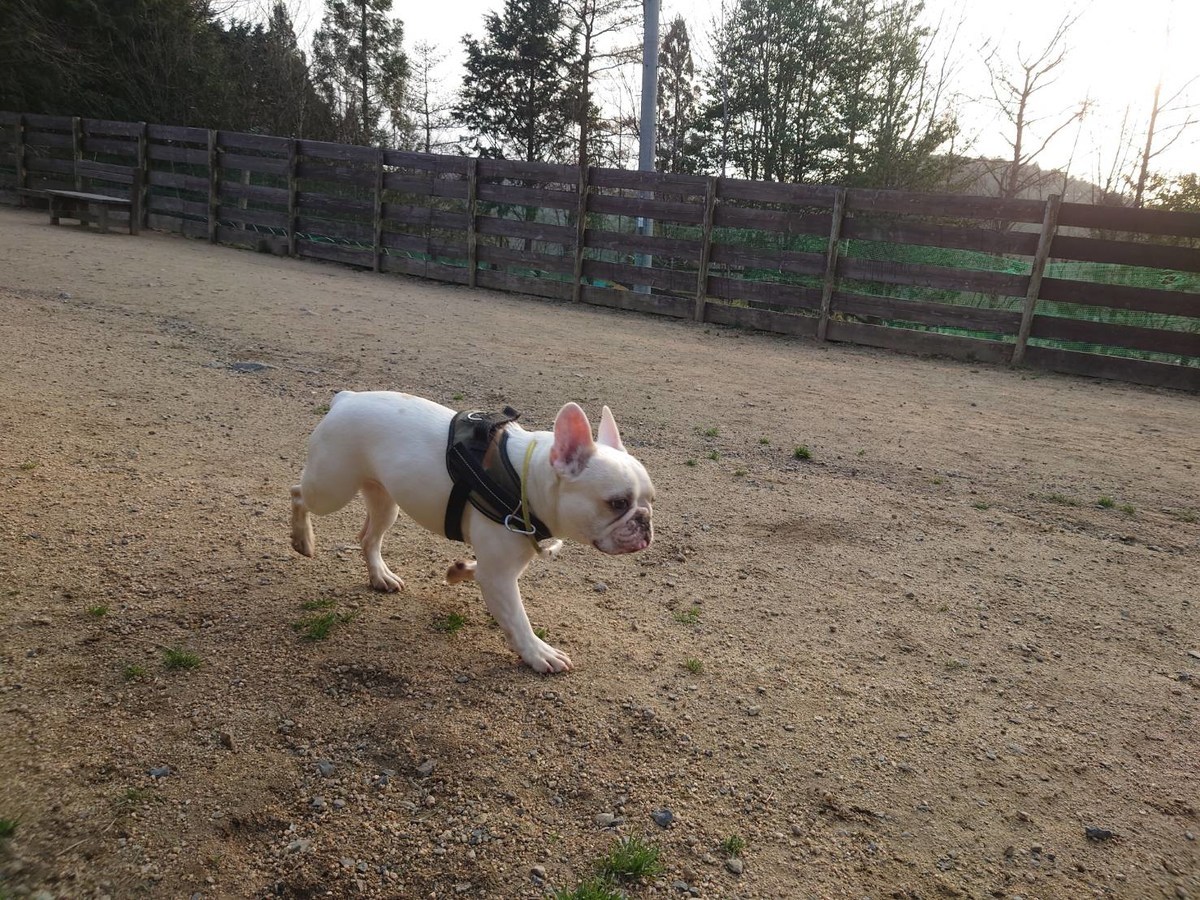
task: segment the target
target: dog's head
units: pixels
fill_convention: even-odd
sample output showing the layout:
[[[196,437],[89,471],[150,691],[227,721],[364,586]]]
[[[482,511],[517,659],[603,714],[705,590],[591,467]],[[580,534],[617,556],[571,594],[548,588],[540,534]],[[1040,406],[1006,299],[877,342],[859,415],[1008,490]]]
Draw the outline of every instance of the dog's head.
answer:
[[[557,530],[565,536],[610,554],[630,553],[646,549],[653,541],[652,508],[655,492],[649,476],[642,464],[625,450],[616,423],[608,406],[603,408],[598,434],[594,441],[589,420],[578,404],[568,403],[558,413],[554,426],[554,441],[550,453],[550,462],[556,481]]]

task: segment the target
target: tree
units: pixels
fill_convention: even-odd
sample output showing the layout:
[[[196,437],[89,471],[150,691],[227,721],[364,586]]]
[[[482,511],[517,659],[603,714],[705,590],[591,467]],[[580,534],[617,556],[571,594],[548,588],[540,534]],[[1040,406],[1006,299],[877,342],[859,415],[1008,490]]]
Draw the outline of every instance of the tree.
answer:
[[[661,171],[688,173],[694,171],[688,144],[697,126],[699,93],[687,25],[681,16],[676,16],[668,26],[660,51],[657,105],[658,125],[657,129],[656,168]]]
[[[1200,212],[1200,173],[1190,173],[1171,177],[1155,174],[1148,175],[1146,187],[1150,208],[1180,211]]]
[[[575,121],[578,128],[578,143],[577,162],[581,169],[587,166],[591,158],[592,135],[599,120],[600,112],[592,98],[592,82],[598,75],[635,58],[638,48],[629,46],[605,47],[604,43],[618,35],[636,20],[635,7],[630,0],[566,0],[565,12],[568,26],[579,42],[579,58],[576,66],[577,78],[575,97]]]
[[[405,90],[410,67],[403,49],[403,24],[389,16],[393,0],[326,0],[324,16],[313,42],[314,74],[322,96],[333,112],[338,125],[338,139],[344,142],[364,145],[385,143],[389,130],[382,123],[386,116],[392,136],[406,136],[409,126],[405,113]]]
[[[578,53],[573,30],[566,26],[560,0],[506,0],[502,14],[488,13],[484,19],[485,36],[480,40],[467,36],[463,40],[466,53],[464,87],[453,113],[471,133],[477,154],[534,161],[563,161],[572,145],[578,98]]]
[[[455,143],[442,138],[446,131],[455,123],[452,115],[453,101],[442,89],[438,70],[447,57],[436,45],[425,42],[419,42],[414,46],[411,64],[410,89],[407,96],[408,114],[416,140],[415,145],[419,151],[429,153],[451,146]]]
[[[1078,21],[1079,14],[1063,17],[1050,39],[1040,51],[1025,54],[1018,43],[1015,69],[1004,62],[997,47],[993,46],[985,59],[990,78],[991,92],[1001,114],[1012,125],[1012,132],[1004,137],[1011,149],[1011,154],[1005,165],[991,173],[997,184],[999,198],[1014,199],[1045,176],[1034,163],[1050,142],[1073,123],[1088,114],[1090,103],[1086,100],[1068,109],[1045,112],[1038,109],[1039,93],[1055,83],[1059,69],[1069,55],[1066,40],[1072,26]]]
[[[1163,80],[1160,76],[1155,86],[1144,146],[1140,158],[1140,166],[1135,188],[1133,206],[1138,207],[1143,206],[1152,160],[1175,144],[1188,130],[1200,121],[1196,105],[1187,103],[1185,97],[1189,88],[1200,80],[1200,76],[1195,76],[1186,82],[1167,98],[1162,97]],[[1174,112],[1178,119],[1165,126],[1162,120]]]
[[[830,172],[826,152],[832,144],[829,123],[829,72],[833,65],[833,33],[827,0],[738,0],[713,43],[717,50],[716,64],[708,74],[709,103],[706,108],[710,134],[720,131],[720,168],[727,160],[751,180],[823,181]]]
[[[949,38],[949,44],[936,71],[930,54],[936,30],[919,23],[925,6],[921,0],[895,0],[876,7],[862,20],[867,33],[863,55],[873,63],[863,82],[863,99],[850,99],[850,105],[858,114],[845,117],[857,130],[847,134],[847,151],[843,160],[845,182],[880,188],[928,189],[942,184],[958,162],[954,154],[944,150],[959,132],[956,116],[947,106],[946,95],[951,76],[949,65],[958,28]],[[848,99],[856,96],[842,77],[839,93]]]
[[[225,128],[281,135],[333,140],[334,126],[330,110],[316,91],[304,53],[300,50],[290,15],[282,2],[275,2],[269,10],[266,24],[232,21],[221,37],[228,59],[224,80],[227,86],[227,97],[221,122]]]

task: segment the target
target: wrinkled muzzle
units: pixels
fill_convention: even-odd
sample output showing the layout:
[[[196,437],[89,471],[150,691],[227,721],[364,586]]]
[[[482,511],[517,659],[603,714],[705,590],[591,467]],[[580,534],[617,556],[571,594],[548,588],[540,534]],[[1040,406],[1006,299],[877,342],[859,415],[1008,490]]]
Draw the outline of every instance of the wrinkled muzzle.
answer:
[[[603,552],[614,555],[641,551],[649,547],[653,539],[653,529],[650,510],[646,507],[633,511],[615,524],[608,533],[594,542],[594,546]]]

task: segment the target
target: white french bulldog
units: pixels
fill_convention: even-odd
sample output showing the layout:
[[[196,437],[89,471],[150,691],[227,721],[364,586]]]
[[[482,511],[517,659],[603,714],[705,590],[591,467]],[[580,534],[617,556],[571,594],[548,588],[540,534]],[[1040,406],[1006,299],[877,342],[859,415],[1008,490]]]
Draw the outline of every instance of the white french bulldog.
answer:
[[[368,515],[359,536],[372,587],[385,593],[402,589],[403,581],[386,566],[381,555],[382,538],[401,508],[426,530],[444,535],[447,502],[453,486],[446,464],[448,430],[455,411],[427,399],[396,392],[340,392],[333,398],[330,410],[312,433],[301,483],[292,488],[292,548],[308,557],[315,555],[310,513],[324,515],[337,511],[361,491]],[[597,440],[593,441],[590,422],[578,404],[568,403],[557,414],[553,432],[527,432],[514,422],[507,426],[507,453],[515,471],[522,474],[529,507],[555,536],[573,539],[610,554],[637,552],[650,546],[653,535],[651,516],[655,490],[643,465],[625,450],[610,409],[603,407]],[[535,636],[519,595],[518,579],[536,555],[555,556],[562,540],[547,541],[540,550],[531,538],[497,523],[468,503],[463,514],[463,539],[474,548],[475,562],[456,562],[446,574],[449,584],[473,578],[480,586],[486,606],[524,662],[538,672],[561,672],[573,668],[569,656]]]

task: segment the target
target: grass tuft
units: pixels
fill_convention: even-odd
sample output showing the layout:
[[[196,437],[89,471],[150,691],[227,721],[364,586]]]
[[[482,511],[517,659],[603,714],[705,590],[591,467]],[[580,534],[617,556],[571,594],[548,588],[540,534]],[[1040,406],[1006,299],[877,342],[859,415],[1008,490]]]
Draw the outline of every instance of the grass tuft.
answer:
[[[149,673],[145,666],[131,663],[124,666],[122,670],[122,675],[125,681],[131,681],[147,677]]]
[[[543,641],[549,641],[549,632],[547,628],[543,626],[533,627],[533,631],[536,637]]]
[[[689,458],[685,461],[685,465],[691,467],[695,467],[698,463],[695,458]]]
[[[109,611],[109,606],[102,604],[98,604],[87,607],[86,610],[87,614],[95,618],[103,618]]]
[[[179,648],[166,648],[163,654],[165,668],[169,670],[189,670],[197,668],[201,665],[201,659],[197,653]]]
[[[971,504],[975,509],[982,510],[988,510],[990,507],[990,503],[983,501],[976,501]]]
[[[606,856],[597,861],[597,867],[601,877],[611,879],[624,879],[632,880],[659,875],[663,870],[659,847],[636,836],[629,836],[618,840]]]
[[[292,627],[295,631],[300,632],[304,640],[312,642],[321,641],[327,639],[338,625],[350,623],[355,616],[351,613],[341,613],[328,611],[323,613],[308,616],[294,623]]]
[[[434,626],[437,630],[449,635],[455,633],[465,626],[466,622],[465,617],[457,613],[450,613],[444,617],[435,621]]]
[[[808,461],[812,459],[812,454],[810,448],[806,445],[799,445],[794,448],[793,455],[794,459],[802,461]]]
[[[40,464],[36,461],[25,461],[18,466],[21,471],[30,471],[36,468]]]
[[[685,670],[694,675],[700,674],[703,670],[703,664],[701,660],[694,657],[689,657],[684,663]]]
[[[20,820],[7,818],[0,818],[0,840],[8,840],[15,836]]]
[[[697,606],[693,606],[685,610],[678,610],[673,613],[673,618],[678,622],[683,624],[694,625],[699,623],[700,619],[700,608]]]
[[[707,428],[702,432],[704,436],[710,438],[718,436],[719,430],[716,426],[712,426]]]
[[[738,857],[745,848],[747,841],[736,833],[730,835],[723,839],[720,845],[721,849],[730,857]]]
[[[715,461],[720,459],[720,455],[719,451],[715,450],[710,450],[706,457],[709,459]]]
[[[1101,496],[1097,502],[1097,506],[1107,509],[1115,507],[1115,502],[1113,498],[1106,496]]]

